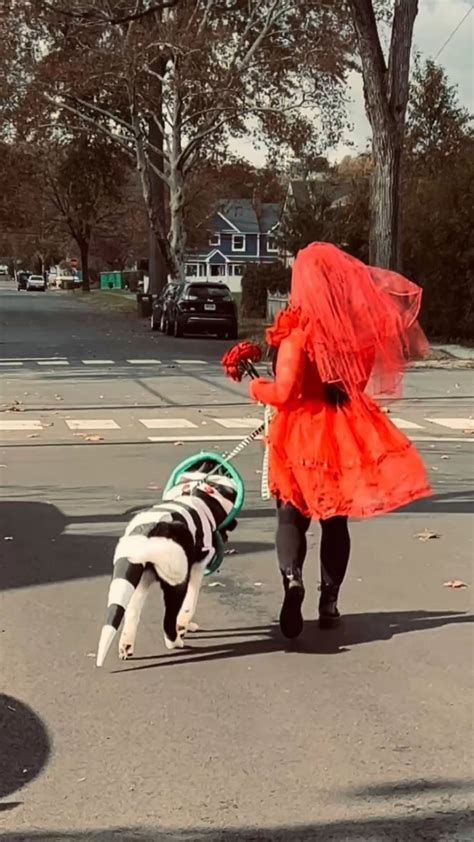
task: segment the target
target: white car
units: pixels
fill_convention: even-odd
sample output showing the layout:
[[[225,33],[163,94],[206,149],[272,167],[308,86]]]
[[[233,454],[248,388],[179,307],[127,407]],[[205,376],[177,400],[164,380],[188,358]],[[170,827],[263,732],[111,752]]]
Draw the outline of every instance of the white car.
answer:
[[[26,285],[26,291],[45,291],[46,287],[46,283],[44,277],[41,275],[35,275],[33,274],[28,277]]]

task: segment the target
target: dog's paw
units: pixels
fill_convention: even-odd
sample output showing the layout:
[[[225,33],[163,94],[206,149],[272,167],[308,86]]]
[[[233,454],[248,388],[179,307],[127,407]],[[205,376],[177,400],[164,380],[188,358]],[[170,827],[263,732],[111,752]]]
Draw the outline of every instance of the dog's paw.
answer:
[[[133,644],[126,641],[121,640],[119,644],[119,650],[118,654],[120,659],[125,660],[133,656]]]
[[[197,632],[199,629],[200,628],[198,624],[194,622],[190,621],[188,626],[187,631],[191,633]]]
[[[168,650],[172,650],[176,648],[184,648],[184,639],[178,635],[174,642],[165,635],[164,634],[164,639],[165,645]]]

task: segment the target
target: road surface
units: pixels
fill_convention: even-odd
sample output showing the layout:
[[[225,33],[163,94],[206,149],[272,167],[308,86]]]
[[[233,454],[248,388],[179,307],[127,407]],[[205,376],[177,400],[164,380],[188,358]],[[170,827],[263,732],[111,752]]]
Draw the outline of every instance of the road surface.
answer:
[[[23,294],[4,283],[0,288],[1,393],[0,654],[3,696],[0,705],[0,840],[146,840],[200,842],[270,840],[300,841],[472,840],[472,680],[471,588],[451,589],[443,583],[456,579],[472,585],[473,375],[468,371],[415,370],[407,379],[406,399],[390,409],[395,422],[417,441],[432,477],[434,496],[403,511],[352,526],[353,556],[341,603],[346,618],[340,630],[325,634],[316,628],[318,525],[311,530],[306,574],[305,633],[290,647],[280,638],[276,622],[281,596],[273,549],[274,518],[271,504],[260,499],[261,448],[252,444],[238,460],[247,488],[247,503],[221,572],[205,581],[197,614],[201,628],[183,652],[166,652],[162,641],[160,596],[155,592],[145,608],[134,660],[123,664],[112,650],[102,671],[93,666],[104,610],[114,544],[133,510],[154,503],[175,464],[202,447],[224,451],[259,423],[261,411],[246,400],[245,388],[225,381],[218,366],[225,344],[211,339],[176,339],[150,333],[143,322],[126,315],[105,315],[63,293]],[[437,536],[424,541],[415,536],[426,531]]]

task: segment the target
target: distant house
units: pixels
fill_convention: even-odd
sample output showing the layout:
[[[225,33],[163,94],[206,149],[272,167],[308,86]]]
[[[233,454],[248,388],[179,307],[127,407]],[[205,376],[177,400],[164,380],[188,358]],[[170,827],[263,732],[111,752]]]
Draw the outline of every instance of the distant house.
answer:
[[[213,279],[220,280],[228,285],[233,292],[241,292],[241,279],[248,264],[252,262],[266,263],[279,259],[279,251],[275,233],[280,221],[281,205],[274,203],[261,203],[248,199],[234,199],[221,201],[207,224],[208,231],[207,246],[187,253],[185,269],[186,279]]]

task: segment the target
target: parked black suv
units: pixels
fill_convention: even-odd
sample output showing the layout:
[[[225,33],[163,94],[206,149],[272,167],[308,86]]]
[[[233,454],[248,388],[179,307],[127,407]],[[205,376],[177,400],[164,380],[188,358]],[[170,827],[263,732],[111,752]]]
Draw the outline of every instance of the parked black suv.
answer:
[[[180,286],[178,294],[169,299],[167,305],[167,319],[169,327],[168,332],[178,337],[188,333],[208,333],[215,334],[222,338],[237,339],[238,335],[238,324],[236,307],[229,288],[221,283],[195,282],[188,282]]]

